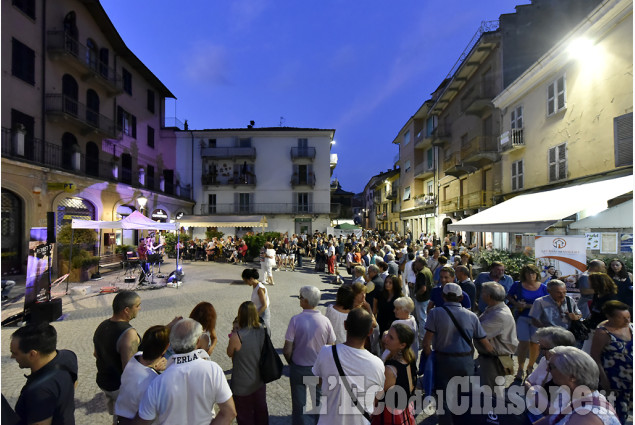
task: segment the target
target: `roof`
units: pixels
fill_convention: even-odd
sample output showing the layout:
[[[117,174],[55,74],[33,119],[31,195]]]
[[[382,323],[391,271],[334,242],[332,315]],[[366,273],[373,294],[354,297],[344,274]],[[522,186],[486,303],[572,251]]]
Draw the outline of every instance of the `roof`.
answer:
[[[162,96],[176,99],[176,97],[150,70],[127,46],[121,37],[107,14],[98,0],[84,0],[82,2],[95,20],[95,21],[106,36],[111,44],[114,50],[138,72],[157,89]]]

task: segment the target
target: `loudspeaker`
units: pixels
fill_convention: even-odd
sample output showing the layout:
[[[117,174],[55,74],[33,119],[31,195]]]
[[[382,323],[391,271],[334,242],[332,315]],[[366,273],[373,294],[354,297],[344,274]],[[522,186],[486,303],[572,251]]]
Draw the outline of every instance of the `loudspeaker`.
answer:
[[[47,244],[55,243],[56,241],[56,234],[55,217],[55,213],[53,212],[47,212]]]
[[[61,298],[55,298],[50,301],[42,302],[37,302],[32,305],[30,309],[31,317],[30,323],[36,324],[45,323],[49,323],[58,319],[62,314],[62,302]]]

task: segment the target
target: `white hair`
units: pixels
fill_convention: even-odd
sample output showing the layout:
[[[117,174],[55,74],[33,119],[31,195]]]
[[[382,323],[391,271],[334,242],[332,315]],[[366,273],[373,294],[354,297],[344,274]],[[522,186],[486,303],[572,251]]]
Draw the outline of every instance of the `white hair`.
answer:
[[[321,293],[319,289],[313,286],[303,286],[300,290],[300,296],[305,299],[312,308],[316,307],[319,303],[321,297]]]
[[[201,324],[193,319],[187,318],[182,319],[172,326],[170,333],[170,344],[175,353],[179,354],[186,353],[195,350],[199,337],[203,334],[203,329]]]

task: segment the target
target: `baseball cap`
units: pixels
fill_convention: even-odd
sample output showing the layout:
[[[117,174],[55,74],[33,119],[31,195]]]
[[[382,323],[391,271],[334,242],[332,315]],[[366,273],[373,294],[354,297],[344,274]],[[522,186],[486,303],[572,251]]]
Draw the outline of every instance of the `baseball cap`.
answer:
[[[457,296],[461,296],[462,294],[462,290],[460,286],[458,284],[449,282],[443,288],[443,294],[453,294]]]

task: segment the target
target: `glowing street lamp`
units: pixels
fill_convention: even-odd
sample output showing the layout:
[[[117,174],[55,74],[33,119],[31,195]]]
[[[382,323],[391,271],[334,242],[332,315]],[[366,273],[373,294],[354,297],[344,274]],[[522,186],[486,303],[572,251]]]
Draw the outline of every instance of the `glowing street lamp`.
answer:
[[[143,213],[147,204],[148,199],[146,197],[142,196],[141,196],[137,198],[137,203],[138,203],[140,207],[140,211]]]

